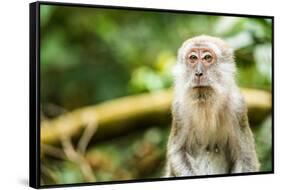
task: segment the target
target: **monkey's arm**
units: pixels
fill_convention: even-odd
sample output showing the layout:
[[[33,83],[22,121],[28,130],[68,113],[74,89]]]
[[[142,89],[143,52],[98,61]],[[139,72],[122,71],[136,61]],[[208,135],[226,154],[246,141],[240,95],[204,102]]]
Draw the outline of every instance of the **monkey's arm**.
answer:
[[[259,171],[259,163],[256,152],[254,138],[248,122],[247,112],[244,112],[240,118],[239,119],[239,123],[238,132],[237,130],[238,136],[239,152],[237,155],[233,165],[231,173],[253,172],[255,172]]]
[[[185,137],[183,132],[176,123],[176,122],[173,121],[172,125],[172,129],[170,135],[168,143],[167,152],[167,159],[166,172],[165,176],[168,177],[185,176],[189,176],[196,175],[195,163],[193,159],[188,153],[186,150],[185,145]]]

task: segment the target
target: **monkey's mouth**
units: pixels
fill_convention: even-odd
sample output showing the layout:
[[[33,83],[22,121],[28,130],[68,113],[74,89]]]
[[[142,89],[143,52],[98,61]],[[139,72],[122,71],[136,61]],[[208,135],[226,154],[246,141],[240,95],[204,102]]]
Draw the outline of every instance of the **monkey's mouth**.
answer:
[[[210,88],[210,86],[206,85],[196,85],[192,87],[194,88],[192,89],[197,89]]]
[[[197,84],[195,85],[191,88],[196,89],[203,89],[210,88],[212,87],[206,84]]]
[[[198,86],[194,86],[191,91],[191,97],[195,100],[203,101],[204,102],[209,99],[212,95],[214,91],[212,87],[210,86],[196,85]]]

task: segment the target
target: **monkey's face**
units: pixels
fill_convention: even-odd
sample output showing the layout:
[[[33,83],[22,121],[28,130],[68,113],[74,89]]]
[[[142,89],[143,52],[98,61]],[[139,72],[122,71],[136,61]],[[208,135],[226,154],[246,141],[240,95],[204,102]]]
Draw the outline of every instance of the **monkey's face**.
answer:
[[[208,87],[211,85],[209,79],[212,76],[208,76],[210,75],[210,71],[214,65],[217,61],[217,57],[215,53],[211,48],[207,47],[193,47],[186,53],[185,60],[187,69],[191,75],[190,81],[191,87],[196,88],[204,87]]]
[[[211,88],[217,91],[221,91],[227,89],[231,84],[234,81],[235,67],[232,50],[228,47],[226,43],[220,39],[212,37],[206,36],[199,36],[186,41],[179,50],[178,55],[178,62],[174,71],[175,79],[176,79],[175,84],[178,88],[184,89],[184,91],[191,89],[196,89]]]

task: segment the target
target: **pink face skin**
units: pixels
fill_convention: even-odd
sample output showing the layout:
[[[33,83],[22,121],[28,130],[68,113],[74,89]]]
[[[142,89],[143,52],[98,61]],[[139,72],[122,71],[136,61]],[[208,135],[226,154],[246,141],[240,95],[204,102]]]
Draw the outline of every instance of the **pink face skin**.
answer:
[[[201,62],[206,66],[207,66],[214,63],[216,60],[216,56],[213,50],[209,48],[192,48],[188,53],[186,58],[188,63],[194,66],[200,62]]]
[[[195,85],[194,87],[201,87],[206,86],[206,72],[210,66],[216,62],[217,60],[217,58],[215,52],[211,49],[207,47],[197,47],[199,48],[194,48],[190,49],[188,53],[186,55],[186,61],[189,68],[193,71],[194,75],[194,79]]]

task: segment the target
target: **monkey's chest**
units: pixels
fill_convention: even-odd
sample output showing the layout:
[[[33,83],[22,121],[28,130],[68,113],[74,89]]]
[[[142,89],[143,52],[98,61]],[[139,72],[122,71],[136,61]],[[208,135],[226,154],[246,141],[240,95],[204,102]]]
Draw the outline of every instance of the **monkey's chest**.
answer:
[[[198,175],[207,175],[220,174],[224,174],[229,172],[229,165],[226,153],[216,148],[215,148],[212,150],[208,150],[201,148],[203,149],[199,149],[196,155],[195,157],[194,155],[195,166],[197,170]]]

